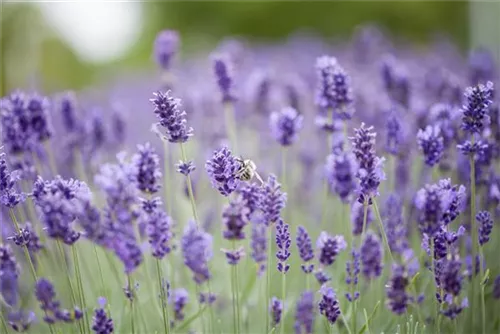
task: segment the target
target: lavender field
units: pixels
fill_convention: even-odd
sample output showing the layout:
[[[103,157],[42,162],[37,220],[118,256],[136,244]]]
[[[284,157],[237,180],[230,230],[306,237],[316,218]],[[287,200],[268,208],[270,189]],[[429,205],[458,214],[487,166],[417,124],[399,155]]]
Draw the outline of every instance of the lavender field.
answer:
[[[13,90],[1,99],[0,201],[1,205],[0,285],[1,333],[215,333],[367,333],[500,333],[500,264],[498,260],[500,203],[500,100],[497,94],[499,69],[486,49],[461,52],[445,39],[425,47],[391,40],[375,27],[365,27],[350,39],[333,43],[303,33],[276,44],[256,44],[234,39],[223,40],[212,52],[181,56],[182,37],[174,30],[159,31],[151,49],[157,72],[121,77],[79,92],[64,91],[48,95],[39,90]]]

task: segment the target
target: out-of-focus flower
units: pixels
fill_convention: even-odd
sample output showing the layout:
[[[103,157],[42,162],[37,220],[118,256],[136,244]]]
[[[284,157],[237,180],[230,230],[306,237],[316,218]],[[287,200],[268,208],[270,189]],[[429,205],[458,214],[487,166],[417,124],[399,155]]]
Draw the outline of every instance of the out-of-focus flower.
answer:
[[[248,210],[242,197],[238,197],[234,200],[233,200],[224,208],[222,216],[223,224],[225,228],[223,232],[223,238],[230,240],[242,240],[245,238],[245,234],[243,230],[247,224]]]
[[[184,288],[180,288],[175,290],[174,290],[173,294],[174,314],[175,320],[180,321],[184,320],[184,309],[189,300],[189,296],[187,290],[183,289]]]
[[[336,150],[327,157],[325,169],[328,181],[332,191],[336,193],[344,203],[347,203],[357,188],[355,178],[358,167],[355,156],[353,153],[342,150]]]
[[[364,276],[369,279],[372,279],[380,276],[382,272],[383,266],[383,249],[381,243],[379,239],[374,233],[371,232],[366,234],[366,235],[360,250],[361,254],[362,270]]]
[[[352,203],[351,209],[351,213],[352,233],[355,235],[361,235],[362,233],[364,221],[364,205],[356,201]],[[374,219],[372,210],[369,206],[365,209],[367,209],[365,229],[367,229],[369,225]]]
[[[322,297],[318,305],[320,314],[322,314],[327,319],[330,324],[334,324],[341,313],[340,309],[340,305],[333,289],[330,287],[323,286],[320,291],[321,291]]]
[[[99,307],[95,309],[93,319],[92,329],[95,334],[111,334],[114,330],[114,326],[113,321],[110,317],[106,312],[104,308],[105,308],[107,302],[104,297],[99,297],[98,301]]]
[[[284,107],[281,111],[277,112],[273,112],[270,116],[270,125],[272,136],[283,146],[288,146],[293,144],[297,139],[298,133],[301,129],[303,125],[303,115],[299,114],[296,110],[290,107]]]
[[[160,179],[162,175],[160,171],[159,164],[159,157],[155,150],[149,142],[144,145],[138,145],[138,151],[133,157],[133,161],[136,167],[137,175],[137,185],[139,189],[143,192],[148,193],[153,193],[157,192],[160,187]]]
[[[346,262],[346,277],[345,282],[348,286],[352,286],[354,290],[358,284],[359,275],[360,271],[360,254],[357,249],[353,248],[351,254],[352,260]],[[345,295],[349,302],[353,302],[359,298],[359,291],[354,291],[354,293],[348,292]]]
[[[274,326],[280,325],[283,308],[283,302],[276,297],[272,297],[269,311],[271,315],[273,323],[273,327]]]
[[[236,97],[233,91],[234,89],[234,82],[233,65],[230,58],[228,54],[222,54],[220,55],[215,55],[213,58],[213,65],[214,73],[221,95],[221,99],[223,103],[232,102],[236,100]]]
[[[11,248],[7,245],[0,244],[0,294],[5,302],[10,306],[13,307],[17,306],[19,296],[18,285],[18,281],[20,270]]]
[[[444,148],[444,144],[443,139],[440,128],[437,126],[432,126],[428,125],[424,130],[420,129],[417,134],[417,141],[418,145],[424,156],[425,162],[428,166],[433,166],[439,162],[443,154]]]
[[[345,241],[343,236],[339,235],[333,236],[330,235],[323,230],[317,240],[316,246],[318,250],[318,260],[320,264],[324,266],[328,266],[333,264],[339,252],[345,249],[347,245]]]
[[[177,31],[171,30],[164,30],[159,32],[156,36],[154,43],[153,52],[155,60],[158,66],[161,70],[166,71],[170,70],[172,60],[175,55],[178,51],[179,45],[179,36]]]
[[[486,211],[481,211],[476,214],[476,219],[479,225],[479,245],[483,245],[489,241],[493,226],[493,220],[490,213]]]
[[[387,303],[387,307],[394,313],[398,315],[405,313],[409,304],[411,300],[410,296],[407,294],[406,290],[409,285],[409,278],[404,266],[396,264],[393,264],[391,277],[386,287]]]
[[[262,191],[261,204],[261,208],[264,214],[264,218],[267,225],[274,223],[278,221],[282,210],[285,206],[287,198],[285,193],[281,190],[281,186],[274,175],[269,175],[267,182],[265,183]]]
[[[313,333],[314,317],[314,296],[313,292],[309,291],[304,291],[301,295],[299,299],[296,304],[295,325],[294,324],[295,332],[299,334],[303,333],[305,334],[309,334]]]
[[[208,266],[208,262],[212,256],[212,239],[211,235],[203,231],[197,227],[195,222],[191,221],[185,228],[181,243],[182,252],[184,260],[184,264],[192,271],[194,280],[197,284],[201,284],[210,279],[211,277]]]
[[[177,170],[180,173],[186,176],[190,175],[196,168],[193,162],[194,161],[185,161],[187,162],[181,161],[180,160],[178,164],[176,164]]]
[[[311,239],[305,227],[299,225],[297,229],[296,244],[299,251],[299,255],[303,262],[301,266],[302,271],[307,274],[311,273],[314,269],[314,264],[309,262],[314,259],[314,252]]]

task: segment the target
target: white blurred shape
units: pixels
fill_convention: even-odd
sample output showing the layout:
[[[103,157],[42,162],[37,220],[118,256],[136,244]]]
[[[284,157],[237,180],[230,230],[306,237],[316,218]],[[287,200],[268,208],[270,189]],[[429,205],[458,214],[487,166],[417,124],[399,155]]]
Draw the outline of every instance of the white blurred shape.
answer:
[[[142,3],[137,1],[131,2],[87,1],[85,2],[46,2],[38,4],[47,21],[61,37],[84,61],[98,63],[108,62],[119,58],[127,52],[137,41],[142,30]]]

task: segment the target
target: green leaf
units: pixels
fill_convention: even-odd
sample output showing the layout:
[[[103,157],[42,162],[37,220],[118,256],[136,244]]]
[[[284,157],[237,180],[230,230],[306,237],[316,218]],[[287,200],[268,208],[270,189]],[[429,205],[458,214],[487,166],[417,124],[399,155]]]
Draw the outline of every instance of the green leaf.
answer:
[[[200,316],[201,316],[207,307],[207,306],[202,307],[199,311],[189,318],[185,320],[182,324],[175,329],[175,332],[179,332],[185,329],[195,320]]]
[[[380,301],[378,301],[373,310],[370,316],[366,321],[366,322],[361,329],[360,328],[359,334],[363,334],[366,330],[368,330],[369,323],[376,313],[380,305]]]
[[[485,286],[489,280],[490,271],[491,270],[487,269],[483,277],[481,282],[481,286]]]
[[[363,311],[367,327],[368,334],[369,333],[370,333],[369,325],[369,321],[367,313],[365,308],[363,308]]]

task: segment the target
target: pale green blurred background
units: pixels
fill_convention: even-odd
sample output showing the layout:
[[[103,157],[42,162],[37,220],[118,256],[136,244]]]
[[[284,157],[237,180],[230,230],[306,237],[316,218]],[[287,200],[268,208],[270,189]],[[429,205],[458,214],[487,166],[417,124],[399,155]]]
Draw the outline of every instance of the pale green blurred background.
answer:
[[[412,40],[423,45],[435,39],[438,34],[448,36],[465,55],[470,46],[499,45],[500,25],[500,3],[496,1],[472,3],[453,1],[412,1],[387,2],[371,1],[351,2],[315,1],[293,2],[278,1],[214,2],[207,1],[163,2],[114,2],[98,1],[76,2],[2,2],[0,58],[2,63],[0,90],[2,95],[16,87],[42,89],[48,92],[67,88],[80,89],[102,79],[122,73],[133,73],[154,67],[151,58],[151,45],[156,33],[166,28],[179,30],[182,38],[182,54],[187,55],[199,49],[210,50],[225,36],[240,36],[258,42],[267,42],[282,39],[299,30],[304,30],[324,37],[328,40],[351,37],[357,25],[369,23],[378,24],[395,37]],[[499,54],[498,47],[493,47],[493,53]]]

